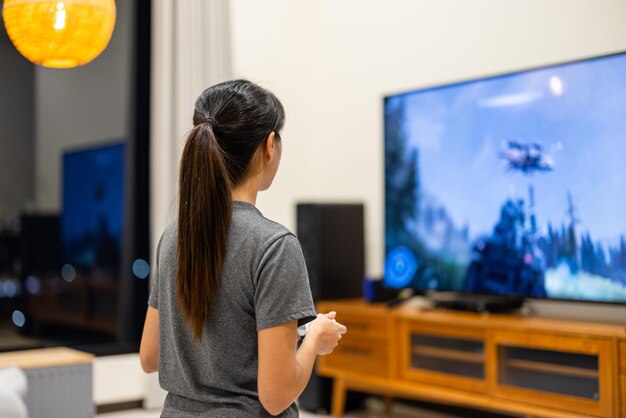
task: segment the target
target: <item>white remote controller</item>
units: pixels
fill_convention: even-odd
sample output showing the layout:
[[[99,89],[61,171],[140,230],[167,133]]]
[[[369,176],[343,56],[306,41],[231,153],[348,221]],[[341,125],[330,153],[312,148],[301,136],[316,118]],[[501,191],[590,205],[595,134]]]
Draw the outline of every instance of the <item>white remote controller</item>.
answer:
[[[304,337],[306,334],[308,330],[310,322],[309,322],[297,328],[297,332],[300,337]],[[334,322],[336,322],[335,318],[331,320]]]
[[[304,337],[306,334],[308,330],[310,322],[305,324],[297,328],[297,332],[300,337]]]

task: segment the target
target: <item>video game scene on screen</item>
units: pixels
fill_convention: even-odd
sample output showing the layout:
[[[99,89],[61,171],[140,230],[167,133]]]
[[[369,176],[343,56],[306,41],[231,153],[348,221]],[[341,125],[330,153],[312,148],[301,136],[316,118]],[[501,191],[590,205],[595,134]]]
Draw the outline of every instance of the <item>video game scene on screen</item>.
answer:
[[[389,286],[530,297],[626,303],[626,174],[623,151],[626,147],[626,57],[622,54],[391,96],[385,99],[386,282]]]

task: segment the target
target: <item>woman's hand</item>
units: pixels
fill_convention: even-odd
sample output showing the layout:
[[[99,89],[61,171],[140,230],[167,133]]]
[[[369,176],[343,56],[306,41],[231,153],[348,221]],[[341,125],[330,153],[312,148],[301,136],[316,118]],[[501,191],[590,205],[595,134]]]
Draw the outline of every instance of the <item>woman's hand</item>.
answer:
[[[321,355],[330,354],[337,345],[343,334],[347,333],[347,327],[335,321],[336,312],[332,311],[325,314],[318,314],[316,319],[310,323],[305,339],[310,338],[314,345],[316,354]]]

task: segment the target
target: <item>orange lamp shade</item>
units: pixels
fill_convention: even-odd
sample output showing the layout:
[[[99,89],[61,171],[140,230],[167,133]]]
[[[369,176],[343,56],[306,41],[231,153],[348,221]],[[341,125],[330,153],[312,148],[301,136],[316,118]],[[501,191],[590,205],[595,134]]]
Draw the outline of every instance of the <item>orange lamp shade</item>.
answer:
[[[7,34],[18,51],[31,62],[47,67],[66,68],[83,65],[93,60],[105,49],[111,37],[115,23],[116,9],[115,0],[64,0],[60,1],[40,0],[4,0],[2,13]]]

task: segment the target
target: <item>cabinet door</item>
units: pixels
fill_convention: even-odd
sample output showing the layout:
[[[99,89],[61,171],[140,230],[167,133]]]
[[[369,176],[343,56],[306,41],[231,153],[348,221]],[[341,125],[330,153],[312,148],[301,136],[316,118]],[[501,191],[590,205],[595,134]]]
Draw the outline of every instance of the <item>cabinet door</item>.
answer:
[[[408,321],[403,321],[400,327],[399,333],[401,337],[400,346],[400,375],[405,379],[429,383],[471,391],[482,392],[486,391],[485,370],[485,347],[483,337],[483,331],[479,329],[461,328],[415,323]]]
[[[493,394],[498,397],[591,415],[608,417],[613,416],[612,405],[613,394],[612,377],[611,340],[582,338],[539,334],[528,334],[497,332],[489,340],[494,346],[494,365],[490,379],[493,385]]]
[[[326,374],[334,372],[351,372],[360,373],[366,375],[376,375],[385,377],[389,376],[389,358],[388,354],[389,348],[387,342],[382,342],[369,338],[364,338],[357,335],[350,335],[348,332],[340,342],[331,355],[320,357],[318,368],[322,373]]]
[[[391,375],[391,365],[394,360],[390,354],[393,349],[390,336],[393,328],[390,318],[360,313],[355,310],[343,309],[328,302],[320,305],[318,309],[323,312],[334,310],[338,312],[338,320],[347,326],[348,330],[332,353],[333,354],[318,357],[317,370],[321,375],[330,376],[347,372],[367,375],[371,374],[386,377]]]

